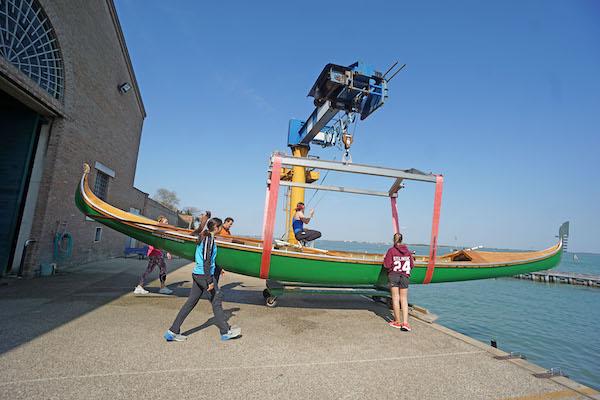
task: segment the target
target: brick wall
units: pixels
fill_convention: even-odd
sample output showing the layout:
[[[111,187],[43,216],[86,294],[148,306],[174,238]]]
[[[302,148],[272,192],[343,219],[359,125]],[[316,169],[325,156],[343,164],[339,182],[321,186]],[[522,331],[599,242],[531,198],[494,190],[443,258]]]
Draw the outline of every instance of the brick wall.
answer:
[[[95,222],[87,221],[74,204],[74,193],[82,172],[82,165],[85,161],[91,165],[90,185],[96,180],[95,161],[99,162],[115,171],[115,177],[110,179],[106,201],[126,211],[133,207],[144,211],[146,204],[146,194],[133,188],[140,138],[145,113],[120,35],[120,27],[115,25],[114,7],[111,1],[63,0],[40,0],[56,32],[65,65],[65,90],[60,112],[65,116],[53,119],[45,161],[44,172],[35,214],[35,222],[30,236],[38,241],[26,257],[25,274],[31,273],[42,262],[50,262],[53,257],[53,240],[57,227],[70,233],[74,240],[72,256],[62,264],[80,263],[121,255],[127,241],[126,237]],[[134,88],[122,95],[117,86],[128,81]],[[102,227],[102,239],[98,242],[94,241],[96,227]]]

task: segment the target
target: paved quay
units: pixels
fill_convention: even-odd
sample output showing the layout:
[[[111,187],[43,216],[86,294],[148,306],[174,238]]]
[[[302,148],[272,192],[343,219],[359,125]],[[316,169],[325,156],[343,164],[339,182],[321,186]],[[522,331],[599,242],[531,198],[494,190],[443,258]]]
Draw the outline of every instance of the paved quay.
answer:
[[[523,360],[498,360],[493,357],[504,353],[441,326],[412,319],[413,332],[407,333],[388,327],[384,318],[389,314],[385,306],[357,296],[280,297],[277,308],[265,308],[262,294],[264,281],[229,273],[224,274],[221,284],[225,293],[224,308],[230,322],[242,328],[243,336],[236,340],[220,342],[217,327],[212,324],[209,302],[202,300],[183,325],[182,333],[190,336],[185,343],[166,343],[162,336],[186,298],[190,285],[191,264],[181,260],[169,261],[168,285],[175,290],[173,295],[134,296],[132,291],[147,262],[141,260],[120,258],[65,269],[55,276],[30,280],[6,279],[0,286],[0,399],[202,399],[206,398],[259,399],[399,399],[600,399],[598,392],[563,377],[545,379],[532,376],[544,370]],[[155,281],[148,286],[156,294],[159,284]]]

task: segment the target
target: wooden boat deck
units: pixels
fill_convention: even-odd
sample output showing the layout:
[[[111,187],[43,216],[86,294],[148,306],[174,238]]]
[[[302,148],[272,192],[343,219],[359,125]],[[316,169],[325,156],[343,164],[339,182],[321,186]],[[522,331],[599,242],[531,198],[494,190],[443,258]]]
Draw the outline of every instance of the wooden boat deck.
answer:
[[[465,266],[472,265],[480,265],[510,263],[542,258],[552,255],[560,248],[561,244],[557,244],[547,249],[536,251],[514,252],[498,252],[471,250],[460,250],[440,256],[436,258],[436,265],[445,264],[449,266],[454,266],[458,264]],[[274,250],[300,256],[301,255],[311,256],[317,258],[321,256],[333,257],[346,259],[353,262],[360,261],[371,263],[381,263],[385,254],[380,254],[318,249],[319,248],[301,247],[287,244],[283,245],[274,244]],[[258,239],[232,236],[233,237],[218,237],[217,240],[221,242],[228,242],[262,249],[262,241]],[[415,262],[419,264],[426,264],[429,260],[429,256],[415,256]]]
[[[438,262],[453,262],[462,261],[460,262],[470,261],[474,263],[496,263],[518,261],[530,259],[541,258],[554,253],[560,247],[560,243],[557,244],[547,249],[536,251],[514,252],[497,252],[473,250],[461,250],[438,257]]]

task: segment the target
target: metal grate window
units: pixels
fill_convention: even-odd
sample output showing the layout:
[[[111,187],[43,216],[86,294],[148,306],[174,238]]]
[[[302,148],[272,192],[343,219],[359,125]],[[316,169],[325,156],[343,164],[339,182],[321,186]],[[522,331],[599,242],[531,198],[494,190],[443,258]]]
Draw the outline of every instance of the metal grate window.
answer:
[[[93,191],[96,196],[102,200],[106,200],[107,196],[109,179],[108,175],[98,170],[97,170],[96,178]]]
[[[64,86],[64,77],[63,62],[56,35],[50,21],[37,0],[0,0],[0,55],[11,63],[28,76],[53,97],[61,100]]]

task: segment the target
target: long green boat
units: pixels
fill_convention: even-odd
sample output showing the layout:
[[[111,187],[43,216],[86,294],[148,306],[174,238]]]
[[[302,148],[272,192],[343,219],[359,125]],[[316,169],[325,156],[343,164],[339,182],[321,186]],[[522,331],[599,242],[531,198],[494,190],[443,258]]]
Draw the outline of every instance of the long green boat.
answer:
[[[273,280],[322,285],[387,287],[387,276],[382,267],[383,255],[340,251],[333,251],[294,246],[276,241],[272,249],[270,267],[267,278]],[[473,250],[461,250],[436,257],[431,283],[473,280],[509,276],[554,268],[559,263],[562,255],[564,230],[569,228],[566,222],[561,228],[558,243],[546,250],[526,252],[492,252]],[[126,212],[101,200],[93,193],[88,184],[89,166],[85,165],[84,172],[76,191],[75,202],[82,213],[108,227],[138,240],[189,260],[194,260],[197,237],[192,235],[190,230],[159,223],[151,219]],[[254,277],[261,277],[262,240],[244,237],[217,237],[218,253],[216,262],[228,271]],[[429,257],[416,255],[416,262],[409,281],[414,284],[424,283]]]

